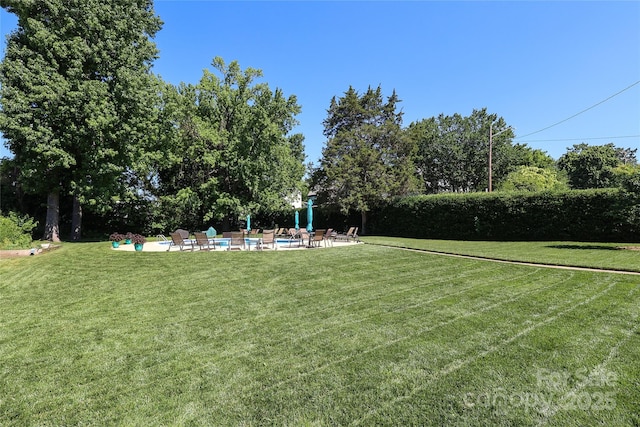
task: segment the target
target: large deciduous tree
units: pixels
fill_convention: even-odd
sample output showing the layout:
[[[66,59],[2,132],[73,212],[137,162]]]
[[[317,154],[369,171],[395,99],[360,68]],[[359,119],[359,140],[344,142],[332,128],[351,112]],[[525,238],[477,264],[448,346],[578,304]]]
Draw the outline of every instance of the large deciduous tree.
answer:
[[[255,82],[263,73],[250,67],[242,71],[237,61],[225,64],[222,58],[216,57],[213,61],[214,73],[206,69],[198,85],[181,84],[173,93],[173,102],[175,107],[173,115],[176,126],[175,142],[169,167],[162,168],[159,173],[164,211],[183,221],[182,226],[197,227],[209,221],[222,221],[222,229],[229,229],[239,218],[249,214],[268,214],[291,207],[286,200],[302,189],[304,171],[304,153],[302,134],[290,134],[297,123],[295,116],[301,111],[295,96],[285,97],[281,89],[270,90],[268,84]]]
[[[558,159],[558,167],[567,173],[571,187],[576,189],[597,188],[602,188],[616,186],[615,168],[621,164],[636,164],[635,150],[617,148],[611,143],[599,146],[593,146],[583,143],[576,144]]]
[[[493,114],[488,114],[486,108],[474,111],[467,117],[457,114],[451,116],[442,115],[411,123],[406,132],[419,148],[415,161],[418,175],[422,180],[427,193],[481,191],[488,188],[488,166],[490,126],[493,125],[494,136],[492,140],[493,178],[497,182],[514,169],[513,159],[524,154],[511,144],[513,133],[504,120]]]
[[[123,172],[134,160],[135,147],[150,134],[148,118],[153,116],[154,98],[156,88],[149,68],[158,51],[151,39],[161,27],[161,21],[153,12],[152,0],[123,1],[113,0],[0,0],[0,6],[18,16],[18,29],[9,36],[5,56],[0,67],[1,101],[0,128],[21,172],[21,182],[26,190],[47,196],[47,214],[44,239],[59,240],[59,202],[61,194],[73,196],[72,239],[79,239],[81,234],[82,206],[102,206],[118,190]]]
[[[322,190],[328,203],[337,205],[344,214],[353,211],[362,213],[361,233],[366,234],[367,214],[376,203],[382,200],[411,193],[416,187],[412,158],[414,154],[414,145],[405,136],[402,130],[402,113],[397,111],[397,105],[400,101],[395,92],[384,102],[380,85],[375,90],[370,87],[361,96],[352,86],[345,92],[343,97],[331,99],[327,118],[323,121],[326,144],[323,149],[321,162]]]

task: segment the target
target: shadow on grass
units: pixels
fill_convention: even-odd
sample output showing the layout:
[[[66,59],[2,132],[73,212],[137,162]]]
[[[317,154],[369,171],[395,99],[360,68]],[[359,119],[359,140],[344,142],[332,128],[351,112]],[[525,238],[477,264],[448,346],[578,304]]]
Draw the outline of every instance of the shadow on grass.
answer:
[[[622,250],[626,248],[613,246],[595,245],[569,244],[565,244],[563,245],[552,245],[546,246],[550,248],[563,249],[567,249],[590,250],[608,250],[613,251]]]

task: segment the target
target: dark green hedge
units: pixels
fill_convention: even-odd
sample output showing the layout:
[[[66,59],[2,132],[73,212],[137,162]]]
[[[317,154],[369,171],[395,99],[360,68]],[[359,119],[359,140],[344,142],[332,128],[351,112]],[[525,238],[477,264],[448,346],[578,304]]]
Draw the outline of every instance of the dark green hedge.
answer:
[[[482,240],[562,240],[636,242],[640,241],[640,195],[617,189],[600,189],[545,193],[474,193],[416,196],[399,199],[370,213],[367,234],[437,239]]]

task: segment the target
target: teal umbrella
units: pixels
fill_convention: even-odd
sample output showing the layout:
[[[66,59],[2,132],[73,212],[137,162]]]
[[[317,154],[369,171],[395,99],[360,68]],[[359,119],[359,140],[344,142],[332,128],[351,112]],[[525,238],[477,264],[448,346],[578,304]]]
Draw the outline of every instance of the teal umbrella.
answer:
[[[306,228],[309,233],[313,230],[312,219],[313,221],[313,202],[310,198],[307,203],[307,226]]]
[[[246,224],[247,222],[246,227],[249,232],[251,230],[251,226],[250,215],[247,215],[246,222]]]
[[[206,231],[206,236],[210,239],[212,239],[216,237],[217,233],[216,229],[212,227],[208,227],[210,228]]]
[[[297,211],[295,211],[295,216],[294,214],[295,220],[295,229],[298,230],[299,230],[299,212]]]

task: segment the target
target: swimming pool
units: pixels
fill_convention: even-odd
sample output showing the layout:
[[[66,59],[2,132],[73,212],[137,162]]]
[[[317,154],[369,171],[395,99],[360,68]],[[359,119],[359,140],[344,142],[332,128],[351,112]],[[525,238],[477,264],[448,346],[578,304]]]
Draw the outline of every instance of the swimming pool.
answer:
[[[295,247],[299,245],[300,241],[299,239],[287,239],[281,238],[276,240],[276,244],[280,247]],[[223,248],[228,248],[231,238],[215,238],[211,244]],[[245,244],[249,250],[258,246],[261,240],[260,238],[245,238]],[[155,243],[165,246],[169,246],[174,243],[170,240],[162,240]],[[197,246],[196,239],[186,239],[185,242],[187,246],[193,245]]]
[[[297,244],[299,241],[296,239],[292,240],[286,239],[276,239],[276,244],[279,246],[289,246],[292,244]],[[261,240],[260,238],[245,238],[245,244],[250,248],[259,244]],[[225,247],[229,246],[230,238],[215,238],[215,245],[222,246],[220,247]]]

